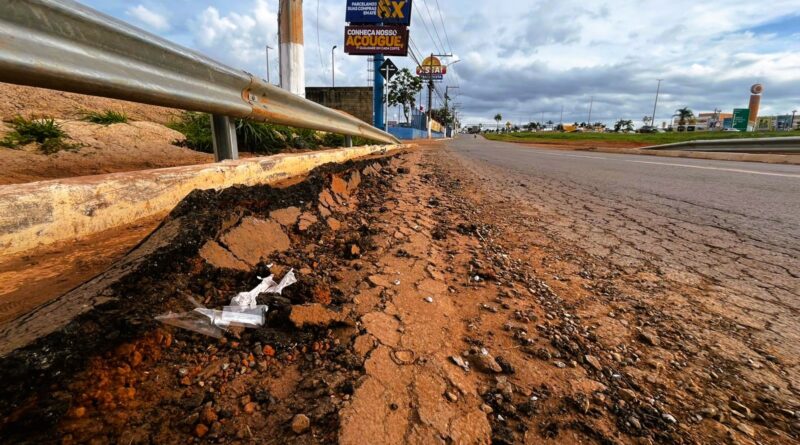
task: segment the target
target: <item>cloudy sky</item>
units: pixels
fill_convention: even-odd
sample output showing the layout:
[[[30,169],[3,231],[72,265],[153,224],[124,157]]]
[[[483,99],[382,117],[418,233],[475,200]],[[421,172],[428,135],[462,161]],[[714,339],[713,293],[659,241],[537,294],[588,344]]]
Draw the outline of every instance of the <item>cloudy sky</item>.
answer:
[[[545,119],[559,122],[563,106],[565,122],[588,120],[590,98],[594,98],[592,120],[610,123],[620,118],[637,120],[651,113],[658,79],[663,79],[657,122],[667,121],[677,108],[688,106],[697,112],[747,106],[750,85],[757,82],[765,84],[762,114],[782,114],[800,108],[800,0],[774,0],[768,3],[746,0],[727,0],[723,2],[627,0],[558,1],[522,0],[414,0],[411,36],[418,53],[451,52],[457,62],[444,85],[461,87],[451,93],[461,110],[463,123],[491,122],[496,112],[516,123]],[[235,67],[266,77],[264,45],[277,46],[277,0],[80,0],[90,6]],[[330,48],[336,44],[336,85],[368,85],[367,59],[342,54],[345,0],[304,0],[307,82],[310,87],[331,84]],[[393,58],[400,67],[415,67],[412,58]],[[277,79],[277,51],[272,53],[272,81]]]

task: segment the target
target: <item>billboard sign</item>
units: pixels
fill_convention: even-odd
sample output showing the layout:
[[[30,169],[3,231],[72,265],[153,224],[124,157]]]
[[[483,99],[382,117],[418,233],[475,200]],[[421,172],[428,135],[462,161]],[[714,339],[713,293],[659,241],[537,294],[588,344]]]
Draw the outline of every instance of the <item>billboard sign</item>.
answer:
[[[393,26],[353,25],[345,27],[345,53],[352,55],[372,55],[383,54],[393,56],[407,56],[408,51],[409,31],[405,26]]]
[[[417,75],[422,79],[428,81],[432,80],[437,81],[442,81],[447,71],[447,67],[441,64],[441,61],[436,57],[432,56],[425,59],[420,66],[417,67]]]
[[[777,120],[776,124],[778,130],[787,130],[791,128],[792,122],[792,116],[790,115],[779,115],[778,117],[777,115]]]
[[[347,0],[346,13],[346,21],[352,24],[376,24],[409,26],[411,22],[412,6],[412,0]]]
[[[732,128],[743,132],[748,130],[748,125],[750,114],[750,109],[733,109],[733,115]]]

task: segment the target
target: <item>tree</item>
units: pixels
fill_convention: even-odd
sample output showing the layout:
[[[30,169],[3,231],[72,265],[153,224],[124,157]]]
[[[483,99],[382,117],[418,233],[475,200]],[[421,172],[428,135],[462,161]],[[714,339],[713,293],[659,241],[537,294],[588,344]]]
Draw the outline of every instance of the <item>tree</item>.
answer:
[[[692,110],[686,107],[676,110],[676,112],[673,116],[679,118],[679,127],[684,127],[689,119],[694,118],[694,114]]]
[[[392,78],[388,88],[387,102],[389,106],[401,105],[406,119],[406,123],[410,123],[410,112],[416,105],[416,100],[417,94],[423,89],[422,81],[418,76],[414,76],[407,68],[404,68]]]
[[[494,119],[497,123],[497,130],[499,133],[500,126],[500,122],[501,122],[503,118],[501,114],[499,113],[495,115]]]
[[[452,125],[454,122],[454,118],[450,109],[446,110],[443,108],[435,109],[431,110],[431,117],[438,122],[443,125],[448,126]]]
[[[621,119],[616,122],[614,126],[614,130],[615,132],[626,131],[626,132],[633,131],[634,127],[633,121],[631,120],[623,120]]]

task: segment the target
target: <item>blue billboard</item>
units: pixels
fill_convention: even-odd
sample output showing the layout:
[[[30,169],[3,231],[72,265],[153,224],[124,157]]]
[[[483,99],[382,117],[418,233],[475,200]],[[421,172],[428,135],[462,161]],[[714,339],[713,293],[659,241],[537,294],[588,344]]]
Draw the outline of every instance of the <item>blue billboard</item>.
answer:
[[[411,22],[412,6],[412,0],[347,0],[346,11],[346,21],[352,24],[376,24],[399,25],[409,26]]]

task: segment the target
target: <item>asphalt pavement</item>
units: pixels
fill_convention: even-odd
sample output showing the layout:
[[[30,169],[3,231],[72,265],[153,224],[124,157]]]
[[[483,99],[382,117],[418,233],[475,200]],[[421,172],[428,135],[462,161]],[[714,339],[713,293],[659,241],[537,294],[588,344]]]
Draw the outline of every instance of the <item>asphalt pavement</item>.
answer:
[[[490,141],[480,138],[464,137],[449,142],[448,146],[458,155],[510,170],[530,177],[555,179],[567,185],[572,184],[593,188],[605,195],[623,200],[670,200],[686,204],[684,211],[694,218],[724,220],[728,229],[749,234],[758,239],[784,240],[797,247],[800,243],[800,166],[741,162],[615,154],[535,148],[516,144]]]

